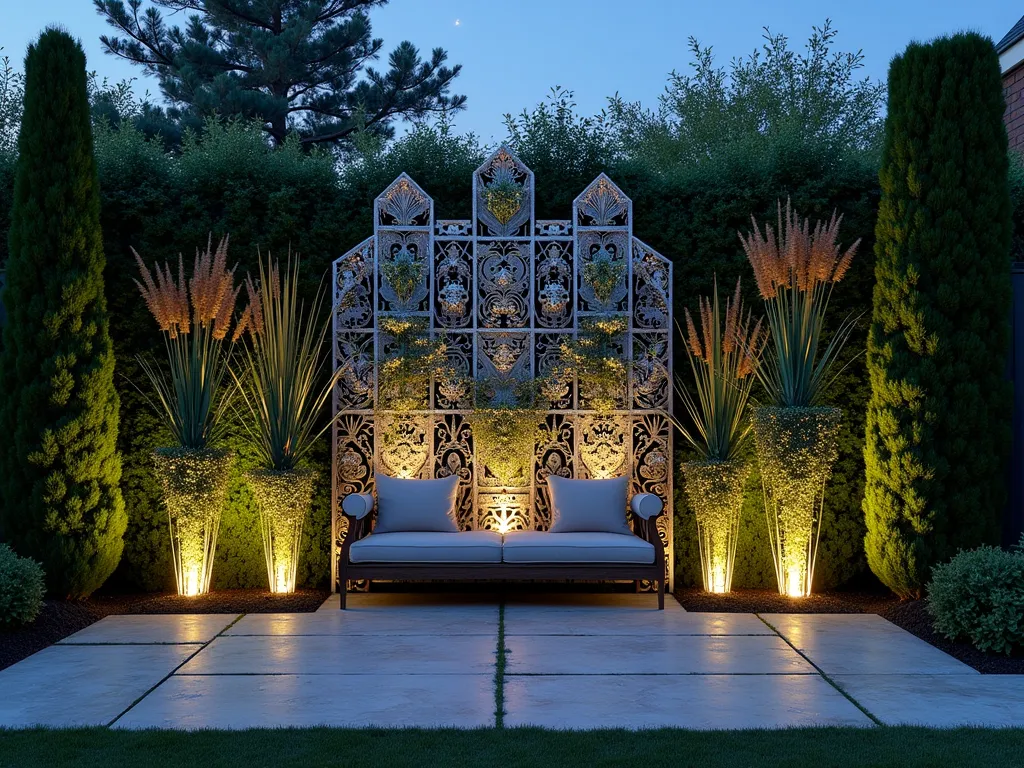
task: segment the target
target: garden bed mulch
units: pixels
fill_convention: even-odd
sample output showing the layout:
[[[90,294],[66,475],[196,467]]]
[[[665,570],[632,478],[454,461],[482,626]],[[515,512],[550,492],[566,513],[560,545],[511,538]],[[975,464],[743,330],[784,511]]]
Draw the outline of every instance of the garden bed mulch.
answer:
[[[263,590],[217,590],[203,596],[188,598],[172,594],[101,594],[84,601],[46,601],[43,610],[32,624],[16,630],[0,630],[0,670],[5,668],[109,615],[203,613],[263,613],[314,612],[330,594],[325,590],[299,590],[289,595],[276,595]]]
[[[799,599],[786,598],[774,590],[738,589],[727,595],[713,595],[698,589],[680,589],[674,594],[685,610],[697,612],[786,613],[875,613],[984,674],[1024,674],[1024,653],[1018,650],[1011,656],[981,652],[967,642],[953,642],[940,635],[933,629],[931,617],[927,612],[924,600],[902,601],[891,595],[868,592],[830,592]]]

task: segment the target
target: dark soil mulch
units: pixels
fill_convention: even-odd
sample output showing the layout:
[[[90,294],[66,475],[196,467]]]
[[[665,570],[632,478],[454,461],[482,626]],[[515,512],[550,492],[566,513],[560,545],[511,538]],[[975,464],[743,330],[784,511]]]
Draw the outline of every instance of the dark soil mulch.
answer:
[[[700,589],[680,589],[674,593],[685,610],[698,612],[757,613],[880,613],[900,601],[892,595],[869,592],[828,592],[797,599],[780,595],[776,590],[758,589],[734,589],[731,593],[722,595],[708,593]]]
[[[229,613],[295,613],[312,612],[321,606],[331,592],[324,590],[299,590],[290,594],[275,594],[259,589],[216,590],[202,596],[188,597],[165,593],[147,594],[107,594],[94,595],[87,603],[105,611],[104,615],[119,614]]]
[[[300,590],[288,595],[276,595],[263,590],[222,590],[198,597],[188,598],[172,594],[123,594],[95,595],[88,600],[79,602],[47,601],[41,613],[31,625],[15,630],[0,630],[0,670],[5,668],[109,615],[138,614],[211,613],[246,613],[311,612],[316,610],[330,594],[324,590]]]
[[[924,600],[902,601],[892,595],[869,592],[831,592],[798,599],[788,598],[773,590],[739,589],[727,595],[713,595],[698,589],[676,590],[676,597],[686,611],[703,612],[785,613],[875,613],[984,674],[1024,674],[1024,652],[1017,650],[1010,656],[987,653],[978,650],[968,643],[949,641],[934,630]]]

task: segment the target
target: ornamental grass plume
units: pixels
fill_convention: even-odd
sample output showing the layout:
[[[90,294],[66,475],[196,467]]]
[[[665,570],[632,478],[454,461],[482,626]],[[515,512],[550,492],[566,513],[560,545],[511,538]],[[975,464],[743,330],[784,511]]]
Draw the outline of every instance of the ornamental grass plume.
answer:
[[[229,239],[226,235],[213,250],[211,237],[204,252],[197,249],[190,280],[186,278],[183,260],[179,254],[177,280],[167,264],[154,266],[151,273],[138,253],[132,248],[142,279],[135,282],[163,336],[168,356],[169,372],[142,356],[137,359],[156,392],[157,402],[147,399],[166,423],[176,443],[186,450],[203,450],[208,448],[223,432],[223,416],[232,400],[232,389],[222,387],[229,365],[231,341],[227,341],[240,288],[234,281],[235,268],[227,269],[227,257]]]
[[[701,297],[699,301],[699,322],[695,322],[688,309],[685,313],[686,331],[679,330],[685,341],[697,395],[695,399],[678,374],[674,382],[696,431],[691,431],[677,421],[676,426],[704,461],[728,461],[736,458],[751,429],[745,418],[747,405],[765,338],[761,319],[754,321],[751,311],[744,312],[739,279],[732,299],[726,299],[723,322],[716,280],[712,298]]]
[[[808,219],[801,219],[786,200],[785,215],[779,202],[777,229],[766,223],[763,234],[752,216],[753,230],[746,235],[739,234],[743,249],[753,269],[759,292],[765,302],[770,340],[770,363],[756,366],[754,371],[765,388],[770,405],[801,407],[818,405],[822,392],[833,377],[827,379],[839,353],[854,328],[856,318],[847,316],[819,356],[819,348],[826,314],[833,287],[845,276],[860,243],[859,239],[844,252],[837,242],[842,219],[834,213],[828,222],[817,222],[812,230]]]

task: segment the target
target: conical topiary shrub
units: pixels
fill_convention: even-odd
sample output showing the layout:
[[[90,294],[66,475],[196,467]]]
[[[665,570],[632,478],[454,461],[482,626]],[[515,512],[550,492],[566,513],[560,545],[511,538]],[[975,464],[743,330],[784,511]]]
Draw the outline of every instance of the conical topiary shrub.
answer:
[[[29,49],[25,68],[25,95],[11,223],[4,302],[7,316],[0,362],[0,504],[4,535],[18,552],[43,564],[49,593],[56,597],[84,598],[101,586],[115,569],[121,557],[126,516],[119,487],[121,466],[116,447],[120,403],[113,382],[115,361],[109,332],[103,275],[105,263],[99,217],[100,204],[86,84],[85,57],[80,45],[63,31],[48,28]]]
[[[976,34],[960,34],[925,44],[914,43],[892,61],[889,78],[889,104],[880,181],[882,192],[876,229],[876,279],[867,360],[872,392],[867,412],[865,449],[866,481],[863,505],[867,527],[865,546],[869,566],[879,579],[901,597],[920,597],[934,567],[960,550],[998,542],[1006,495],[1013,390],[1006,376],[1011,310],[1010,251],[1012,228],[1003,92],[998,57],[990,40]]]

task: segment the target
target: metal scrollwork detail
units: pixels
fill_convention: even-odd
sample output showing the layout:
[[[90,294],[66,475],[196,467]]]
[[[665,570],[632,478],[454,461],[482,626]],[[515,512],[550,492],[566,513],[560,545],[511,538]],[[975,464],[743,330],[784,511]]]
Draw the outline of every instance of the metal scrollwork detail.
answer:
[[[538,243],[536,263],[537,313],[536,317],[538,325],[548,328],[563,328],[570,327],[573,321],[572,280],[573,269],[571,251],[571,241],[549,241],[545,243]]]
[[[431,201],[415,183],[403,173],[384,193],[378,200],[378,220],[381,225],[401,227],[418,226],[428,226],[430,222]]]
[[[572,235],[572,220],[537,220],[535,224],[535,235],[543,237],[567,237]]]
[[[384,231],[378,234],[379,242],[378,258],[380,310],[390,312],[417,312],[427,310],[429,295],[427,280],[429,269],[429,235],[424,232]],[[403,285],[392,284],[400,268]]]
[[[335,340],[335,362],[340,371],[336,386],[337,406],[344,410],[354,410],[369,409],[373,407],[375,369],[374,360],[374,338],[371,333],[339,333]]]
[[[439,237],[467,237],[472,235],[472,222],[468,220],[438,220],[435,225],[435,234]]]
[[[471,530],[473,523],[472,491],[474,456],[471,427],[465,417],[458,415],[446,415],[434,424],[434,477],[441,478],[457,475],[460,479],[456,510],[457,524],[460,530]]]
[[[339,549],[347,528],[347,521],[341,513],[341,502],[344,497],[352,493],[367,493],[373,490],[373,474],[371,465],[374,439],[372,417],[364,416],[347,415],[339,418],[333,426],[334,463],[335,519],[334,518],[335,546]]]
[[[479,528],[483,530],[490,530],[502,533],[521,530],[528,530],[532,527],[529,507],[530,497],[529,493],[481,493],[478,498],[479,514]]]
[[[480,258],[479,271],[480,325],[486,328],[521,328],[529,325],[529,258],[528,245],[505,241],[499,241],[490,244]]]
[[[628,294],[626,275],[628,234],[622,232],[584,231],[578,235],[577,257],[582,267],[578,271],[579,310],[586,312],[617,312],[626,310]],[[587,279],[588,264],[600,267],[606,279],[614,276],[614,282],[606,287],[597,286],[592,279]]]
[[[522,381],[530,378],[530,334],[502,332],[502,333],[478,334],[479,348],[477,378],[505,380],[511,383]]]
[[[471,407],[472,384],[473,336],[468,333],[452,333],[447,336],[446,351],[448,366],[444,374],[434,379],[436,408],[446,410],[455,410]]]
[[[472,319],[471,291],[472,287],[472,256],[469,243],[462,241],[435,241],[435,276],[434,280],[436,288],[435,311],[435,319],[438,325],[447,328],[459,328],[468,326]]]
[[[360,329],[373,327],[373,288],[374,240],[372,236],[336,261],[334,267],[334,292],[333,301],[335,317],[335,328],[340,329]]]
[[[554,410],[566,410],[572,408],[575,383],[571,375],[559,374],[562,342],[572,337],[566,333],[546,333],[535,335],[535,364],[536,376],[540,383],[540,395],[545,398],[549,409]]]
[[[577,222],[579,226],[608,227],[627,226],[631,202],[614,183],[602,173],[577,200]]]
[[[667,484],[671,471],[669,440],[671,428],[667,417],[656,414],[648,414],[635,419],[632,427],[633,457],[634,471],[632,481],[632,493],[652,493],[660,496],[666,505],[670,502]]]
[[[408,415],[389,413],[377,413],[375,427],[377,437],[378,457],[381,468],[388,475],[403,478],[415,478],[428,477],[431,467],[427,460],[431,453],[431,417],[427,415]]]
[[[535,504],[537,529],[545,530],[551,526],[551,509],[547,478],[552,475],[567,478],[573,477],[574,467],[573,447],[575,443],[574,436],[574,427],[570,417],[565,415],[549,415],[545,421],[536,445],[535,466],[536,506]]]
[[[475,174],[474,182],[478,235],[501,238],[512,237],[529,237],[533,195],[533,174],[506,147],[500,147]]]
[[[627,426],[625,417],[617,415],[605,415],[585,414],[580,417],[580,426],[577,438],[580,460],[586,477],[603,479],[620,476],[628,470],[629,448]]]
[[[641,329],[669,329],[669,299],[671,283],[671,263],[635,238],[633,238],[633,281],[634,325]]]
[[[634,358],[632,368],[632,387],[634,408],[644,410],[666,409],[670,407],[671,385],[669,374],[668,352],[669,346],[668,333],[635,333],[633,337],[633,346]]]

